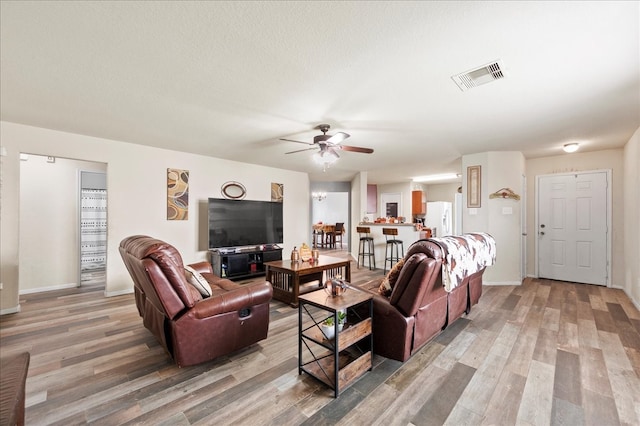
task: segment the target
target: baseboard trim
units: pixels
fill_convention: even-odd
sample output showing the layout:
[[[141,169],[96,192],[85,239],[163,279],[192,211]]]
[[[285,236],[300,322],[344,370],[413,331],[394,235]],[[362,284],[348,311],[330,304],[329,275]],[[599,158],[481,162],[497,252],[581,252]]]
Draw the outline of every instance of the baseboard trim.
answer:
[[[45,292],[59,290],[80,287],[75,283],[69,283],[67,284],[63,284],[54,286],[46,287],[41,287],[30,289],[22,289],[19,291],[19,295],[29,294],[34,293]]]
[[[483,281],[483,285],[492,286],[506,286],[517,285],[521,285],[522,283],[518,281],[495,282],[489,282]]]
[[[105,297],[111,297],[123,295],[127,294],[131,294],[133,293],[133,289],[123,289],[125,290],[111,291],[106,291],[105,289],[104,295],[105,293]]]
[[[1,309],[0,310],[0,316],[11,314],[19,313],[21,310],[21,308],[19,304],[16,306],[11,308]]]
[[[640,303],[637,302],[639,301],[634,300],[625,287],[619,286],[614,286],[610,287],[613,288],[621,290],[625,293],[634,306],[640,311]]]

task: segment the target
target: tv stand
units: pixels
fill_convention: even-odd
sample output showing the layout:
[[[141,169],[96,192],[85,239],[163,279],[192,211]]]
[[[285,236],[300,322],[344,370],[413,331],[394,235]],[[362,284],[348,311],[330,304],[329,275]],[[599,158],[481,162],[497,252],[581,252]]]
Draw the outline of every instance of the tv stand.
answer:
[[[264,245],[245,247],[214,249],[210,250],[211,262],[214,274],[216,275],[234,280],[239,279],[244,279],[266,274],[264,263],[272,261],[282,260],[282,248],[276,245]]]

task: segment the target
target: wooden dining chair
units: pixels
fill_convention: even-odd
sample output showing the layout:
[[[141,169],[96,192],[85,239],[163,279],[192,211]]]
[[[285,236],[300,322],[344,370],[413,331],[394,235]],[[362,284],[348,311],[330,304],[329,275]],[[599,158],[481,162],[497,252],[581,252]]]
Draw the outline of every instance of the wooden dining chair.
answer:
[[[325,225],[324,229],[325,239],[325,243],[328,248],[335,248],[335,225]]]
[[[341,250],[342,249],[342,245],[344,230],[344,223],[336,223],[333,233],[333,237],[332,237],[334,248],[337,243],[339,238],[340,245]]]

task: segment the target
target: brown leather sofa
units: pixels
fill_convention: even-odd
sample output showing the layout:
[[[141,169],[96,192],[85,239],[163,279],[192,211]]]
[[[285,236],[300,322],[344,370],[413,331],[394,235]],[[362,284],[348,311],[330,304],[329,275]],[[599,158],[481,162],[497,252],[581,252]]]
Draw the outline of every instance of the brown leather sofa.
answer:
[[[439,238],[416,241],[408,249],[398,276],[389,298],[379,293],[379,289],[382,279],[370,281],[359,287],[374,294],[373,332],[374,336],[374,352],[382,356],[404,362],[449,325],[466,313],[470,312],[472,306],[478,303],[482,292],[482,276],[486,267],[482,267],[476,272],[462,276],[459,284],[447,291],[443,283],[443,263],[447,258],[447,247],[438,243]]]
[[[119,249],[125,264],[133,280],[136,305],[145,327],[152,332],[178,366],[190,366],[213,359],[251,345],[267,337],[269,322],[269,304],[273,292],[270,282],[264,282],[241,285],[214,275],[210,263],[204,262],[189,265],[203,276],[211,287],[211,296],[204,298],[196,288],[187,281],[184,264],[178,251],[172,246],[162,241],[146,236],[137,235],[126,238],[121,242]]]

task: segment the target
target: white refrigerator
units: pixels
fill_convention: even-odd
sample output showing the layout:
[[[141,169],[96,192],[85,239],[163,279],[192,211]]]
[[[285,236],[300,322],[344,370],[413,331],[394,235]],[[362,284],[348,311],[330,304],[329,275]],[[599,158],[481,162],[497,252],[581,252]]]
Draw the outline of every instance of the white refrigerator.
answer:
[[[437,201],[439,202],[427,202],[427,212],[425,218],[425,225],[427,228],[431,228],[433,237],[440,237],[453,234],[453,227],[452,204],[451,202]]]

